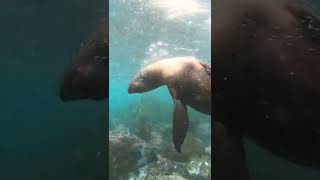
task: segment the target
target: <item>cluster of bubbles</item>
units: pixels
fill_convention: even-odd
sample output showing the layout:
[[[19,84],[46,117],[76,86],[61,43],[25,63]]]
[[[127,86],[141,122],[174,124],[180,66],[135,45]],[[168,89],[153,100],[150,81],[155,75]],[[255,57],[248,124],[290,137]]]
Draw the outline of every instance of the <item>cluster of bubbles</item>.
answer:
[[[133,67],[140,63],[139,69],[142,65],[145,65],[145,61],[155,61],[147,59],[157,59],[175,56],[184,56],[195,55],[196,57],[203,56],[210,62],[210,45],[211,25],[210,1],[202,0],[140,0],[136,1],[128,0],[112,0],[111,3],[116,4],[121,10],[116,9],[110,12],[111,21],[110,24],[110,32],[111,36],[110,47],[120,48],[126,51],[130,58],[128,62]],[[119,51],[121,53],[115,62],[124,61],[123,52]],[[202,51],[197,50],[202,49]]]

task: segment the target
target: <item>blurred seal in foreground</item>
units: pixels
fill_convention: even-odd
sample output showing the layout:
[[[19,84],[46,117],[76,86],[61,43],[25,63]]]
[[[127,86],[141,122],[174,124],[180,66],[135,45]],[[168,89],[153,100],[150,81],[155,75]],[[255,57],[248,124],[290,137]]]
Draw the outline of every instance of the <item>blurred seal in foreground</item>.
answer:
[[[315,168],[320,168],[320,76],[320,20],[306,7],[293,1],[232,0],[227,1],[221,0],[215,0],[213,6],[213,20],[214,24],[212,34],[213,38],[214,78],[214,120],[213,129],[214,139],[213,149],[214,165],[213,172],[215,180],[240,180],[249,179],[245,161],[245,151],[243,147],[243,137],[247,138],[276,155],[298,164]]]
[[[108,26],[106,22],[99,27],[97,31],[91,34],[87,41],[82,44],[79,51],[78,56],[72,61],[72,66],[65,71],[63,80],[60,86],[60,98],[64,101],[70,101],[84,99],[89,99],[100,100],[108,97],[108,77],[109,77],[107,64],[108,62]]]

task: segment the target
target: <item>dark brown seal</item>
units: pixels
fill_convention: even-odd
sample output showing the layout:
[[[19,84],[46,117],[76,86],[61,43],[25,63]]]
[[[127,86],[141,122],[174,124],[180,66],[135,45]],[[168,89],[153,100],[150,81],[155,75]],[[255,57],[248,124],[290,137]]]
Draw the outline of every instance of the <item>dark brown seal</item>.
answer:
[[[60,98],[64,101],[68,101],[84,99],[91,99],[98,100],[103,99],[108,97],[108,77],[109,77],[107,64],[108,62],[108,28],[107,24],[103,24],[96,32],[92,33],[86,42],[81,46],[77,57],[73,61],[71,67],[66,70],[64,76],[63,81],[60,87]]]
[[[214,91],[213,95],[214,103],[213,119],[218,124],[214,133],[213,155],[215,164],[213,174],[217,180],[248,179],[248,174],[244,162],[245,158],[242,143],[243,136],[253,141],[258,145],[268,150],[274,154],[298,164],[313,167],[320,167],[320,83],[320,21],[310,10],[300,4],[292,4],[292,1],[273,1],[251,0],[240,1],[232,0],[227,1],[219,0],[213,2],[213,29],[212,33],[213,43]]]

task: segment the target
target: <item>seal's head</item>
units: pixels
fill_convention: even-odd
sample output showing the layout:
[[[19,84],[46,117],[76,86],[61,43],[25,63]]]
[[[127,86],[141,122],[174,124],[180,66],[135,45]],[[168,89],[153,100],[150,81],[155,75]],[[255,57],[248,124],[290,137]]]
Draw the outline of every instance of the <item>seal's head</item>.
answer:
[[[105,59],[104,61],[99,61],[82,64],[78,64],[74,66],[64,74],[63,82],[60,87],[60,97],[62,101],[70,101],[84,99],[91,99],[98,100],[106,98],[108,95],[108,75],[106,63],[107,63]]]
[[[163,84],[161,80],[161,75],[159,71],[158,71],[153,67],[148,67],[144,69],[143,69],[137,74],[129,85],[128,89],[128,93],[130,94],[135,93],[141,93],[145,92],[150,91],[159,87]]]

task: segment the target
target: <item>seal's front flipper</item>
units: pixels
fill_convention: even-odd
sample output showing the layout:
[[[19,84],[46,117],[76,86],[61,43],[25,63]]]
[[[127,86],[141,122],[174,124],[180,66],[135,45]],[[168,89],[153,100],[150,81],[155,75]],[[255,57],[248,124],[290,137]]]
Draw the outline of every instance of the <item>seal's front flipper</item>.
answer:
[[[213,175],[215,180],[249,180],[248,172],[245,161],[245,155],[241,139],[241,137],[235,135],[228,131],[228,130],[225,126],[218,122],[213,122]]]
[[[211,75],[211,66],[205,63],[201,62],[200,63],[204,68],[208,74],[210,77]]]
[[[174,146],[177,151],[177,152],[181,152],[181,145],[183,144],[188,128],[188,117],[186,105],[179,100],[178,99],[174,99],[174,103],[175,105],[174,110],[173,129],[173,140]]]

